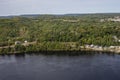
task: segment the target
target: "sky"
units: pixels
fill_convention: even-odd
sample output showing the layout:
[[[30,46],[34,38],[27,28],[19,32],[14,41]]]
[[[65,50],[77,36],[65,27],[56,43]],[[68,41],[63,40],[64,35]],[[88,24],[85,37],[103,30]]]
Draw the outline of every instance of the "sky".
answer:
[[[108,12],[113,13],[119,13],[120,11],[120,0],[0,0],[0,16],[16,15],[27,14],[63,14],[80,13],[110,13]]]

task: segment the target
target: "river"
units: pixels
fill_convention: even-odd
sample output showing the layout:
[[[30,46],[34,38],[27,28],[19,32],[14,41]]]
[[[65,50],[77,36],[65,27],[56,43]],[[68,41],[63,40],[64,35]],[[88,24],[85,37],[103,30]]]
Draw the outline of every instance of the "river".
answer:
[[[61,56],[53,55],[32,54],[18,55],[8,55],[0,56],[0,80],[120,80],[120,55],[114,54],[100,54],[94,53],[96,54],[88,54],[72,56],[62,55]]]

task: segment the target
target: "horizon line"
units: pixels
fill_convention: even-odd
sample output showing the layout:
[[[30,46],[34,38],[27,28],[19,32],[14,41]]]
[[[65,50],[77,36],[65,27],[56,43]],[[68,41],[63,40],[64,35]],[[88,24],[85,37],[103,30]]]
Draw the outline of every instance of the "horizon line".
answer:
[[[72,14],[70,15],[75,14],[119,14],[120,12],[87,12],[89,13],[85,12],[87,13],[29,13],[17,14],[5,15],[0,15],[1,17],[14,16],[18,16],[31,15],[67,15]]]

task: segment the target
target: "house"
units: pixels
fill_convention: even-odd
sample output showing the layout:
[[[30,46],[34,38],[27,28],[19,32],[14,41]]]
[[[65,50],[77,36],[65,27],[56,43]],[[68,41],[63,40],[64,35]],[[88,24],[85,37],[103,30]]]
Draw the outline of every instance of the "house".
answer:
[[[90,48],[90,45],[85,45],[85,48]]]
[[[109,48],[111,49],[115,49],[115,46],[110,46]]]
[[[100,22],[104,22],[105,20],[106,19],[101,19]]]
[[[100,47],[96,45],[94,47],[95,49]]]
[[[102,49],[104,47],[100,46],[99,45],[99,49]]]
[[[25,40],[24,43],[27,43],[29,41]]]
[[[117,36],[113,36],[114,40],[117,41],[118,41],[118,40]]]
[[[15,45],[20,45],[22,43],[19,41],[15,41]]]
[[[117,41],[120,42],[120,40]]]
[[[91,44],[90,47],[93,48],[94,46],[95,45]]]
[[[120,49],[120,46],[115,46],[116,49]]]

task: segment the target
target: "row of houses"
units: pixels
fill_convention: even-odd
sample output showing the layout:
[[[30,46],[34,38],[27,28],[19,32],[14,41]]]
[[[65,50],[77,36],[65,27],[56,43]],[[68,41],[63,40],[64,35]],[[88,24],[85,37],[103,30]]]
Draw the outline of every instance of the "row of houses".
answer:
[[[120,46],[113,46],[105,47],[96,45],[90,44],[92,45],[85,45],[84,48],[87,49],[93,50],[104,51],[120,51]]]

